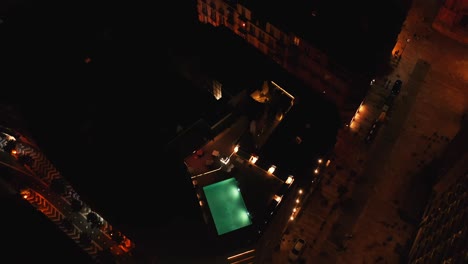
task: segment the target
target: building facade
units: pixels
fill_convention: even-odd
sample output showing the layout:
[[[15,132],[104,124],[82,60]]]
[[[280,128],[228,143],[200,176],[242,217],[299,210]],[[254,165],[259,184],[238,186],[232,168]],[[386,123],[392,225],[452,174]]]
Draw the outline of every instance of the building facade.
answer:
[[[446,180],[437,187],[439,191],[434,193],[423,217],[417,236],[410,253],[409,263],[419,264],[426,263],[467,263],[468,259],[468,228],[466,224],[468,221],[468,188],[468,174],[459,167],[458,170],[450,173],[457,173],[456,180],[452,183],[447,185]],[[468,161],[468,154],[459,162],[459,166],[465,166]]]
[[[257,18],[253,11],[240,1],[220,0],[197,0],[197,4],[198,18],[200,22],[210,24],[216,27],[221,26],[226,27],[252,45],[264,54],[269,57],[282,67],[293,76],[301,80],[308,86],[318,92],[322,93],[324,97],[330,100],[336,104],[341,113],[343,106],[349,103],[350,93],[350,75],[343,70],[336,70],[336,68],[324,53],[309,43],[301,36],[290,30],[286,30],[265,20]]]
[[[468,0],[445,0],[440,8],[436,17],[432,25],[434,29],[447,36],[468,45]]]
[[[468,125],[467,120],[463,120],[461,129],[449,145],[444,154],[439,158],[441,166],[436,169],[436,181],[432,189],[432,194],[425,209],[409,254],[408,263],[414,264],[425,263],[442,263],[447,264],[464,263],[468,263],[468,172],[467,168],[468,160],[468,154],[465,149],[468,145]]]

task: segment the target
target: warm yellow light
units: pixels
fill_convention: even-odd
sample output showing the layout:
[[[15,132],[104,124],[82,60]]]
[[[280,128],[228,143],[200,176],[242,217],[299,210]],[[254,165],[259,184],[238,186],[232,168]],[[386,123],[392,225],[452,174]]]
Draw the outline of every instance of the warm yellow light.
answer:
[[[255,251],[255,249],[251,249],[253,250],[250,250],[240,253],[239,254],[228,257],[227,259],[230,260],[234,258],[240,257],[241,256]]]
[[[16,150],[13,150],[12,149],[11,154],[16,155],[17,153],[17,151]]]
[[[253,155],[249,158],[249,162],[253,164],[255,164],[258,159],[258,156]]]
[[[322,159],[318,159],[318,163],[320,164],[324,161]]]
[[[297,210],[297,208],[293,208],[293,212],[296,212]]]
[[[281,87],[277,84],[275,82],[271,81],[271,82],[274,86],[285,94],[289,97],[294,100],[294,96]],[[296,36],[295,38],[295,42],[297,38],[297,42],[299,42],[299,40]]]
[[[277,115],[277,120],[280,121],[283,119],[283,115],[284,114],[280,113],[278,114]]]
[[[318,168],[317,170],[316,168],[314,171],[315,174],[318,174],[319,172]]]
[[[269,169],[268,168],[268,173],[271,174],[273,174],[276,169],[276,166],[275,165],[271,165]]]
[[[239,149],[239,145],[236,145],[234,148],[234,153],[237,153]]]
[[[303,190],[301,189],[299,189],[298,193],[301,194],[303,193]]]
[[[330,160],[327,160],[326,164],[327,168],[331,162]]]
[[[292,215],[290,218],[291,221],[295,219],[294,218]]]
[[[294,179],[295,178],[291,175],[289,176],[288,177],[285,183],[289,185],[293,183]]]
[[[24,190],[22,191],[21,192],[22,196],[25,200],[26,199],[29,197],[30,193],[28,190]]]
[[[297,198],[295,202],[298,203],[301,201],[298,199]]]
[[[279,204],[281,202],[282,198],[281,196],[275,195],[274,196],[274,200],[278,202]]]

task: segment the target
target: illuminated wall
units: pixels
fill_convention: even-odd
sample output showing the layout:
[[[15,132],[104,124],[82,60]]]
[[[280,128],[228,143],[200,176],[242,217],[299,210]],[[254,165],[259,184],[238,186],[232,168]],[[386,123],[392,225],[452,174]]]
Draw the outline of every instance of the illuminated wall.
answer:
[[[346,81],[329,70],[329,62],[327,56],[299,36],[291,32],[286,32],[268,22],[253,20],[252,11],[238,3],[233,4],[231,1],[223,0],[198,0],[197,4],[198,18],[201,23],[208,23],[214,26],[224,26],[228,28],[280,65],[287,71],[299,79],[334,102],[339,106],[343,104],[349,92],[349,86]]]
[[[447,36],[463,43],[468,44],[468,0],[446,0],[441,6],[437,15],[432,25],[434,29]]]

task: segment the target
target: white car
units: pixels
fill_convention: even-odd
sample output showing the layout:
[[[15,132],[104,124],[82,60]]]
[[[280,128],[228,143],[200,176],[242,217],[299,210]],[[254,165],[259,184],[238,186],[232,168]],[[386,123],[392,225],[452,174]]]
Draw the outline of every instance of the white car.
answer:
[[[306,244],[305,240],[301,239],[298,239],[295,243],[289,254],[288,258],[290,262],[294,262],[298,260],[301,254],[304,249]]]

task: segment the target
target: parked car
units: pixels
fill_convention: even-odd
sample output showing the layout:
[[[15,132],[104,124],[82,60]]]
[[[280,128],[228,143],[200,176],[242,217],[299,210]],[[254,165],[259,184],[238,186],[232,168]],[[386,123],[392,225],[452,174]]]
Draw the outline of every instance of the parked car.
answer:
[[[381,126],[382,121],[381,123],[378,118],[373,124],[367,135],[365,139],[365,142],[368,143],[372,142],[376,136],[378,131]]]
[[[402,85],[402,81],[400,80],[396,80],[392,88],[391,93],[395,95],[398,95],[400,92]]]
[[[298,239],[295,243],[289,254],[288,258],[291,263],[292,261],[292,263],[297,261],[302,253],[306,245],[306,244],[305,240],[301,239]]]

